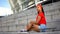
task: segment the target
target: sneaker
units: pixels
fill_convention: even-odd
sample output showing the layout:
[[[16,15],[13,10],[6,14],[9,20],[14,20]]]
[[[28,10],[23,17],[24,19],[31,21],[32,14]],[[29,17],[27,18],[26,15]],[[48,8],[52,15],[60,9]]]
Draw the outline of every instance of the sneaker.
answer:
[[[23,29],[18,32],[20,33],[28,33],[26,29]]]

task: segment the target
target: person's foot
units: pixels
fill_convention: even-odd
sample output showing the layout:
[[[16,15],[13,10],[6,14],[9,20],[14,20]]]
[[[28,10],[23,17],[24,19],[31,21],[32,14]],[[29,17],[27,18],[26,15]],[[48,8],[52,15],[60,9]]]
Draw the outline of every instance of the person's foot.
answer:
[[[28,33],[26,29],[23,29],[18,32],[20,33]]]

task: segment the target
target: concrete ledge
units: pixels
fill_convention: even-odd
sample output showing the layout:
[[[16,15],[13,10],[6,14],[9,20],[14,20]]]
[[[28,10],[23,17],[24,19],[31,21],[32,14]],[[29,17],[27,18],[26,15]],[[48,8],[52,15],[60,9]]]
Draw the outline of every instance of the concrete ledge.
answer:
[[[21,34],[60,34],[60,31],[56,32],[32,32],[24,33],[19,33]],[[20,34],[16,32],[15,32],[0,32],[0,34]]]

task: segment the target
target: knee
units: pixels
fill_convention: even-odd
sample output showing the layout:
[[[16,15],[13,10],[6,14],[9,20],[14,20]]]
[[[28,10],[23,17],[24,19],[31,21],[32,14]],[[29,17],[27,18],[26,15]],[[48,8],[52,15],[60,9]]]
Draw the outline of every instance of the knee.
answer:
[[[33,24],[34,22],[35,21],[30,21],[30,24]]]
[[[38,25],[33,24],[34,29],[35,28],[39,26]]]

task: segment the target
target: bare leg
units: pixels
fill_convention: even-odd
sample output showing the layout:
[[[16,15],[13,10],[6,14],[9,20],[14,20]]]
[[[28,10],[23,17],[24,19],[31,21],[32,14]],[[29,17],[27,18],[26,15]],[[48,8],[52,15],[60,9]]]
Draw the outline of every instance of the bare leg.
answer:
[[[34,21],[29,21],[31,22],[27,25],[25,29],[27,30],[25,31],[32,31],[30,30],[38,31],[38,24]]]
[[[39,25],[34,24],[32,30],[37,31],[35,32],[40,32],[40,29],[38,27]]]
[[[37,32],[41,32],[40,31],[38,27],[39,26],[35,21],[31,21],[30,24],[27,25],[26,29],[29,31],[33,30]]]
[[[27,31],[31,31],[29,30],[31,29],[33,24],[34,24],[34,21],[30,21],[30,22],[26,27]]]

